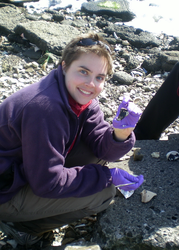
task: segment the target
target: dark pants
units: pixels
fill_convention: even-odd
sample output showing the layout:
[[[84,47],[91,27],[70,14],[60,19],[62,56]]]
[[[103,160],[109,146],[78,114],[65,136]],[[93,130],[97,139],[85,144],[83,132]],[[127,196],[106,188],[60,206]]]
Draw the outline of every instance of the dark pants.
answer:
[[[116,190],[114,185],[99,192],[92,195],[86,197],[78,198],[73,197],[60,199],[53,199],[43,198],[36,196],[28,185],[23,188],[14,196],[12,200],[4,204],[0,205],[0,220],[5,221],[12,222],[17,230],[35,235],[40,235],[43,233],[50,231],[54,229],[91,215],[95,214],[104,210],[108,207],[111,201],[114,197],[116,193]],[[101,161],[93,155],[91,151],[83,144],[80,144],[79,147],[76,147],[71,151],[66,160],[65,166],[68,167],[87,164],[91,162],[94,163],[104,163],[104,161]],[[82,158],[86,160],[82,162]]]
[[[151,100],[145,109],[134,131],[137,140],[143,140],[158,139],[165,128],[169,126],[179,115],[179,63],[177,63],[172,70],[164,82],[155,95]]]

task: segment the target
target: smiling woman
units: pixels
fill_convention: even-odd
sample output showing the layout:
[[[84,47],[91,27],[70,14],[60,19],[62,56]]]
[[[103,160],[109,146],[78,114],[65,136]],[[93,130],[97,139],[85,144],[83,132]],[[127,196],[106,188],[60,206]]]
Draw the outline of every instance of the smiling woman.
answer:
[[[91,33],[87,34],[85,34],[76,38],[75,38],[67,45],[62,54],[62,58],[60,62],[61,64],[64,60],[66,69],[68,68],[72,61],[77,60],[80,56],[82,54],[87,54],[92,53],[98,55],[99,57],[103,57],[106,58],[107,62],[107,75],[106,75],[108,78],[112,76],[113,72],[113,58],[114,54],[112,51],[112,49],[105,39],[104,39],[97,34]]]
[[[76,102],[82,105],[86,104],[91,100],[97,97],[103,89],[104,84],[107,74],[107,60],[102,56],[100,57],[93,53],[89,53],[91,54],[83,54],[76,60],[72,62],[70,66],[69,66],[66,71],[65,66],[65,61],[62,62],[62,65],[63,71],[65,75],[65,81],[67,89],[69,93]]]
[[[106,79],[112,75],[113,63],[111,49],[108,43],[99,35],[90,33],[74,38],[66,47],[62,55],[62,59],[57,69],[53,69],[49,74],[38,82],[30,85],[10,96],[0,106],[0,160],[1,164],[0,177],[3,181],[0,186],[0,221],[0,228],[7,234],[15,238],[19,244],[29,246],[41,240],[46,233],[61,226],[102,211],[107,208],[116,193],[115,185],[121,185],[123,189],[127,188],[133,190],[139,187],[143,181],[143,176],[134,177],[124,171],[111,170],[106,166],[105,161],[115,161],[124,155],[133,147],[135,140],[133,131],[134,121],[131,117],[135,117],[135,122],[138,117],[134,110],[128,109],[132,106],[126,101],[125,108],[129,111],[122,121],[122,126],[127,122],[127,128],[119,126],[117,121],[114,126],[105,121],[97,97],[102,90]],[[133,185],[125,185],[130,182]]]

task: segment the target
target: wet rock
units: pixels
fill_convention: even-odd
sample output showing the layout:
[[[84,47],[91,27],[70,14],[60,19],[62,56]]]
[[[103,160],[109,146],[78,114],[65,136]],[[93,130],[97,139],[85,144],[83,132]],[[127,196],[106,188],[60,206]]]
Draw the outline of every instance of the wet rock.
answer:
[[[82,4],[81,11],[92,14],[101,15],[115,16],[120,18],[122,22],[124,22],[131,21],[135,16],[135,14],[129,11],[129,9],[128,2],[125,0],[115,0],[111,1],[110,0],[106,1],[101,1],[85,3]]]

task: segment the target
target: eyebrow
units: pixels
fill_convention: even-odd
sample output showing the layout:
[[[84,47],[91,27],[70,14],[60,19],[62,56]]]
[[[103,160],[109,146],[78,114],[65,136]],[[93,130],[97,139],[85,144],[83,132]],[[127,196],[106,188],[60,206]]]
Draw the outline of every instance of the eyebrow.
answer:
[[[86,70],[91,72],[92,74],[92,71],[86,67],[84,66],[78,66],[81,68],[86,69]],[[108,75],[106,74],[100,74],[98,75],[106,77]]]

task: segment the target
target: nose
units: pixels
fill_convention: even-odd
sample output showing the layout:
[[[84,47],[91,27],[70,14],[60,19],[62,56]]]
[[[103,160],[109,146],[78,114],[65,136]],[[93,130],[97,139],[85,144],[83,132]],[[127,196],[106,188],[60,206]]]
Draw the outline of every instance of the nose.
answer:
[[[94,78],[89,78],[85,83],[86,86],[95,87],[95,83]]]

